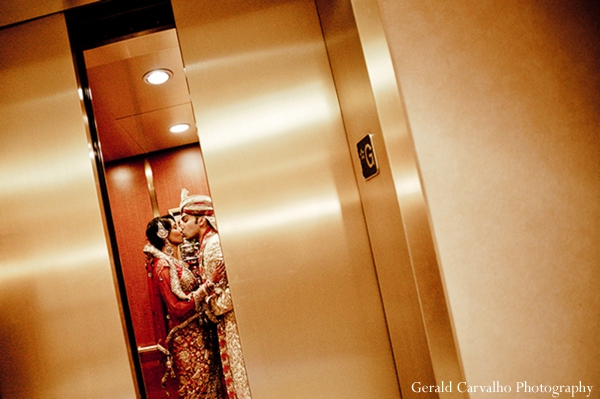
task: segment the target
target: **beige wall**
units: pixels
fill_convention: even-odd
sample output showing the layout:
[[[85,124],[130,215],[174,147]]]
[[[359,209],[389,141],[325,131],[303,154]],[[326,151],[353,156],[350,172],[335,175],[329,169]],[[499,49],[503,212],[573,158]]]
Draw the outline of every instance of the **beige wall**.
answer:
[[[400,82],[413,135],[441,267],[467,382],[488,384],[495,380],[512,385],[514,395],[517,381],[556,385],[582,382],[600,389],[600,350],[597,343],[600,330],[600,234],[600,217],[599,58],[598,21],[582,1],[551,6],[528,2],[463,0],[439,2],[379,0],[397,77]]]

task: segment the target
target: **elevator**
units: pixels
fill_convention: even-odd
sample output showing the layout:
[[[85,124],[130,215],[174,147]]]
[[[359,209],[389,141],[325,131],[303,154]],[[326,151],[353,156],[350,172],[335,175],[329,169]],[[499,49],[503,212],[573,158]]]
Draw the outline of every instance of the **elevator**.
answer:
[[[365,3],[288,0],[211,2],[177,0],[165,3],[173,15],[153,25],[94,38],[96,46],[78,47],[73,27],[80,12],[91,12],[102,4],[81,5],[70,10],[2,30],[6,42],[29,43],[32,61],[5,60],[3,69],[27,74],[23,65],[54,65],[65,86],[39,91],[55,101],[30,134],[42,147],[12,138],[15,151],[36,150],[38,155],[59,149],[78,156],[76,170],[63,165],[59,176],[82,173],[55,203],[72,204],[80,180],[86,180],[85,191],[85,224],[94,227],[95,271],[88,269],[84,257],[72,266],[85,282],[92,273],[102,276],[81,292],[70,292],[69,302],[80,301],[101,286],[107,323],[94,319],[94,325],[106,325],[111,348],[117,348],[120,389],[140,397],[160,398],[160,355],[155,346],[141,250],[145,225],[154,216],[176,210],[181,189],[212,195],[253,398],[411,398],[410,382],[432,383],[461,375],[440,279],[435,276],[435,255],[425,236],[414,239],[414,227],[426,222],[417,174],[410,156],[410,143],[401,143],[402,162],[396,161],[385,132],[398,129],[382,111],[373,81],[379,78],[368,68],[369,30],[362,36],[357,32],[366,19],[355,18]],[[160,64],[164,58],[182,65],[169,67],[186,91],[181,98],[166,92],[135,99],[145,71],[136,69],[139,59]],[[66,398],[78,396],[67,385],[55,388],[58,372],[51,371],[33,388],[15,388],[3,377],[2,397],[54,397],[49,386]],[[184,120],[191,125],[192,136],[166,145],[156,136],[164,118]],[[358,143],[369,134],[381,171],[368,180],[363,177]],[[63,106],[62,97],[67,97],[71,125],[41,133]],[[31,349],[14,355],[25,359],[21,379],[38,377],[29,363],[37,353]],[[73,206],[67,205],[55,219],[67,219],[65,229],[75,231],[83,216],[72,218]],[[94,367],[76,357],[74,364],[86,363],[83,391],[94,392]],[[74,318],[65,312],[70,331],[78,331],[79,321],[93,312],[91,306]],[[76,348],[89,348],[86,336],[99,338],[91,331],[75,333]],[[105,94],[117,91],[116,100],[104,109],[93,103]],[[76,237],[67,235],[57,242],[48,241],[48,248],[71,249],[65,242]],[[39,107],[24,100],[21,115],[38,112]],[[60,346],[51,351],[52,364],[60,364]],[[56,38],[45,50],[39,35]],[[71,149],[58,144],[69,131]],[[406,189],[398,195],[398,175],[402,175]],[[398,203],[404,201],[412,212],[406,217]],[[50,316],[44,325],[62,331]],[[4,204],[17,204],[19,191]],[[105,362],[106,382],[113,377]],[[129,397],[105,392],[100,397]],[[434,293],[419,297],[419,289]],[[57,143],[55,147],[43,148],[43,143]],[[10,118],[11,106],[1,114]],[[128,74],[134,83],[120,80]],[[23,248],[16,237],[12,246]],[[22,330],[15,328],[10,339]],[[38,338],[24,334],[32,342]]]

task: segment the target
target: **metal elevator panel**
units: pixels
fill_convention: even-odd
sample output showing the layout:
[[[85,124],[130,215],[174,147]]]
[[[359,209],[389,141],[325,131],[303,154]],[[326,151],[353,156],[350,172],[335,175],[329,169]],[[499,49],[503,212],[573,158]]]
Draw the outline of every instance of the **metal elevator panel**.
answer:
[[[0,117],[2,121],[0,128],[0,319],[2,338],[0,342],[0,393],[1,398],[130,398],[136,395],[121,322],[110,260],[105,237],[77,84],[64,18],[59,14],[0,30]]]
[[[210,188],[213,198],[253,395],[258,398],[396,398],[400,396],[380,295],[349,149],[315,3],[307,0],[261,2],[229,1],[174,1],[173,8]]]

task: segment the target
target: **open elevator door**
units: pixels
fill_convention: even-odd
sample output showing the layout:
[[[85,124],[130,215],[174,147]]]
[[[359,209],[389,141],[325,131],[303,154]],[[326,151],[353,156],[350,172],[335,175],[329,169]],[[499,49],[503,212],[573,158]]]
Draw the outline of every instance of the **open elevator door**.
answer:
[[[316,7],[310,0],[254,2],[236,1],[173,1],[173,13],[204,165],[214,204],[252,393],[255,398],[396,398],[401,397],[375,270],[348,145]],[[135,306],[144,309],[143,295],[129,287],[137,285],[127,281],[124,270],[144,267],[139,264],[126,265],[113,220],[106,221],[112,240],[115,265],[123,279],[118,283],[127,294],[126,320],[134,329]],[[130,219],[128,231],[144,230],[148,218]],[[116,214],[118,205],[106,194],[107,215]],[[99,168],[107,169],[99,145]],[[140,30],[145,34],[157,33],[157,26]],[[134,360],[144,369],[143,358],[137,353]],[[135,331],[135,348],[140,348],[139,331]],[[176,185],[165,189],[177,193],[182,187]],[[153,376],[145,374],[143,380],[154,384]],[[108,194],[107,178],[100,182]],[[125,214],[136,214],[136,209],[126,209]],[[180,174],[176,168],[169,173]]]
[[[106,226],[110,236],[115,273],[123,300],[123,316],[131,341],[132,363],[136,369],[142,392],[149,398],[164,398],[166,390],[176,398],[176,383],[168,379],[164,390],[161,383],[165,372],[165,357],[160,350],[167,332],[166,312],[149,278],[142,249],[146,243],[145,226],[153,217],[177,212],[181,189],[185,188],[196,194],[209,194],[181,57],[170,4],[162,1],[101,3],[67,12],[71,36],[85,98],[98,171],[99,185],[105,207]],[[145,73],[156,69],[169,72],[169,80],[160,85],[150,84]],[[186,123],[190,127],[187,131],[171,133],[169,127]]]

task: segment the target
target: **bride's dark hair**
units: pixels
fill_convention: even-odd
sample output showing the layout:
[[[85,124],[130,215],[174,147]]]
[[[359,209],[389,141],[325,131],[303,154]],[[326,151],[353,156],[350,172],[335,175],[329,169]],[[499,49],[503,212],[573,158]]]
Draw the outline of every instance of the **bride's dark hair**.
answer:
[[[161,216],[153,218],[148,224],[146,230],[146,236],[149,242],[156,248],[160,250],[164,247],[165,243],[165,239],[158,237],[159,223],[169,232],[172,228],[174,222],[175,222],[173,218],[169,215],[170,216]]]

